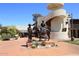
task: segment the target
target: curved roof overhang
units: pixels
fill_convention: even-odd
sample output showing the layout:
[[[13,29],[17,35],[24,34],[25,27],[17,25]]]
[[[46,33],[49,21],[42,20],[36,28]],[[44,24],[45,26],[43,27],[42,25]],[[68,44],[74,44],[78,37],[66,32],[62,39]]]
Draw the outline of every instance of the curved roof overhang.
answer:
[[[60,17],[64,18],[68,16],[67,15],[66,10],[62,9],[58,9],[60,10],[57,10],[45,17],[45,22],[49,21],[51,19],[56,17]]]
[[[66,16],[60,15],[61,16],[56,16],[52,18],[51,18],[47,21],[46,22],[47,24],[50,20],[51,23],[51,20],[55,19],[60,18],[64,19]]]

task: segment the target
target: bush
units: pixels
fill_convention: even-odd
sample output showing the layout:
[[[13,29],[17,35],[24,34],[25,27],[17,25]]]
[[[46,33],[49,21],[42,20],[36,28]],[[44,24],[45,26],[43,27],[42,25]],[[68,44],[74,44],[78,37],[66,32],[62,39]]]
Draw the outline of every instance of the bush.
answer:
[[[7,32],[8,30],[8,34],[9,32],[11,36],[13,39],[17,33],[18,33],[16,28],[14,27],[8,27]]]
[[[0,36],[0,40],[2,40],[1,34]]]
[[[15,39],[19,38],[14,36],[20,32],[15,28],[17,27],[12,26],[8,26],[6,27],[2,27],[0,33],[1,36],[0,39],[5,40],[7,40],[11,38],[17,38]]]
[[[2,40],[10,40],[11,36],[10,34],[2,33],[1,38],[2,36]]]

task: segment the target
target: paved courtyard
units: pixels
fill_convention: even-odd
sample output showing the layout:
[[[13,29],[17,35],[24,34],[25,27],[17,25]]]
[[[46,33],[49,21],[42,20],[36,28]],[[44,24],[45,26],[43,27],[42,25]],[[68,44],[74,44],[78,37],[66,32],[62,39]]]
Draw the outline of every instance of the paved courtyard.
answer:
[[[49,41],[54,41],[58,46],[57,47],[49,48],[35,48],[37,49],[26,48],[24,45],[26,44],[27,38],[20,38],[17,40],[4,41],[0,41],[0,56],[66,56],[79,55],[79,46],[77,45],[75,45],[63,42],[55,40],[56,39],[52,39]]]

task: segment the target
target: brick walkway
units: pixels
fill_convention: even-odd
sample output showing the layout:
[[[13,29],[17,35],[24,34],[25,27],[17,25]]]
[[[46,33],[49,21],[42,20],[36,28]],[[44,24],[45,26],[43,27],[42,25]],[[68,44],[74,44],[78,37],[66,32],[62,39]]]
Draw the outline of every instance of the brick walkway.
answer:
[[[47,48],[37,48],[35,49],[27,48],[24,46],[27,40],[27,38],[21,38],[17,40],[4,41],[0,41],[0,56],[52,56],[63,55],[61,56],[68,55],[79,55],[79,46],[78,45],[68,44],[70,43],[61,42],[54,40],[53,40],[58,46],[59,47]],[[50,41],[52,41],[51,39]]]

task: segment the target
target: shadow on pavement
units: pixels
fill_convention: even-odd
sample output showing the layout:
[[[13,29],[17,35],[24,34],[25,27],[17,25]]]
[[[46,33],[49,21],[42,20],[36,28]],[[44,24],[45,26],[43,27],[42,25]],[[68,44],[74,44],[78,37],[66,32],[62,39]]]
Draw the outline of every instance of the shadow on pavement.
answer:
[[[23,47],[28,47],[25,45],[20,45]]]

